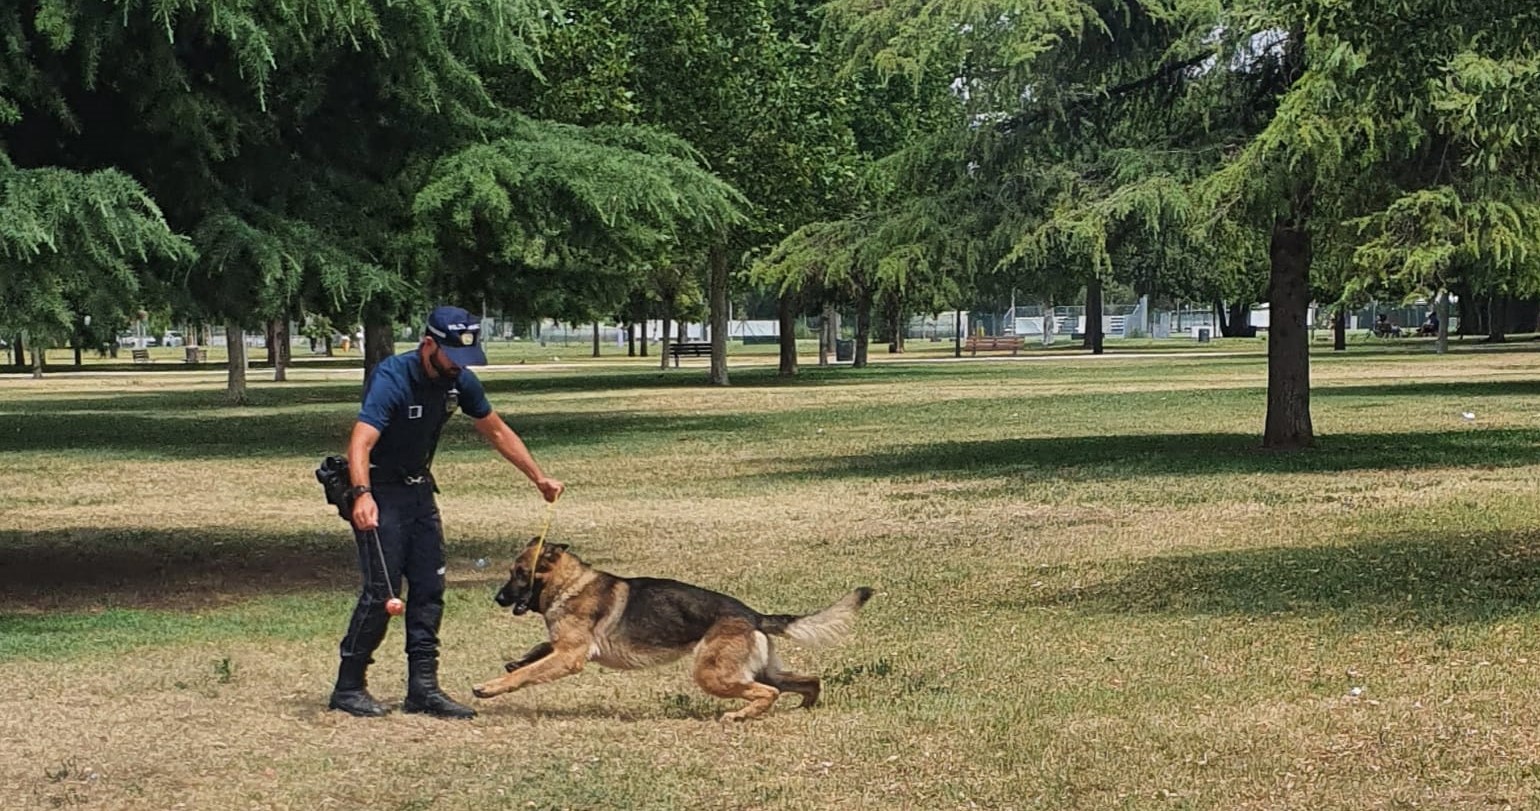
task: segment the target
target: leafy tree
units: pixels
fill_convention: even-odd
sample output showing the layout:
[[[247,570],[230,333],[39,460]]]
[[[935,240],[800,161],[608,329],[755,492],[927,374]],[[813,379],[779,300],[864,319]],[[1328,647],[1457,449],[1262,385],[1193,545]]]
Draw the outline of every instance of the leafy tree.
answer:
[[[78,172],[59,168],[19,169],[0,151],[0,326],[25,335],[32,349],[34,376],[41,376],[43,351],[51,340],[80,334],[85,314],[95,314],[98,323],[113,324],[138,291],[140,274],[147,263],[179,261],[191,254],[186,243],[172,234],[155,204],[132,179],[117,171]]]
[[[119,166],[162,208],[171,231],[189,236],[195,253],[154,269],[187,286],[198,311],[226,321],[232,345],[238,348],[243,328],[310,309],[363,318],[370,327],[369,360],[389,352],[390,322],[416,309],[433,293],[518,284],[445,273],[446,257],[465,258],[467,243],[503,248],[502,263],[479,261],[476,271],[496,274],[508,270],[512,242],[473,233],[484,221],[465,205],[453,212],[435,194],[471,181],[498,184],[520,203],[530,255],[580,255],[597,245],[629,244],[639,235],[660,239],[709,208],[712,223],[731,220],[734,207],[728,190],[692,163],[679,144],[636,131],[592,132],[530,120],[488,87],[492,70],[535,74],[537,49],[556,10],[539,0],[325,0],[303,3],[251,3],[246,0],[46,1],[0,12],[0,135],[11,162],[25,169],[55,167],[84,172]],[[564,150],[596,159],[592,165],[569,159],[557,169],[572,173],[553,185],[551,175],[506,171],[512,162],[529,155],[550,157]],[[594,209],[601,188],[627,160],[636,162],[630,196]],[[562,215],[590,214],[591,227],[539,233]],[[231,398],[242,398],[244,364],[236,351],[231,362]],[[604,261],[566,264],[562,274],[588,275]],[[539,249],[530,246],[571,238],[580,244]],[[587,190],[570,209],[566,196]]]
[[[688,0],[660,3],[637,0],[577,0],[552,31],[551,58],[541,68],[549,83],[544,91],[532,79],[527,83],[543,114],[569,116],[584,124],[650,124],[677,134],[699,151],[706,165],[744,195],[744,218],[721,230],[684,236],[661,265],[674,268],[698,260],[709,306],[713,352],[709,380],[719,385],[728,383],[726,359],[727,312],[734,279],[748,257],[803,224],[842,209],[850,194],[854,157],[847,115],[849,96],[834,74],[838,66],[818,42],[817,4],[800,0]]]
[[[1318,258],[1338,271],[1335,286],[1348,291],[1350,279],[1400,273],[1422,278],[1463,259],[1494,268],[1487,278],[1522,283],[1522,259],[1533,242],[1534,121],[1535,9],[1531,4],[1493,0],[1472,7],[1443,0],[1398,3],[1285,0],[1130,2],[1119,0],[1065,0],[1028,4],[1001,0],[901,0],[876,6],[852,0],[833,4],[850,31],[849,58],[910,77],[947,65],[976,104],[971,114],[985,146],[972,165],[988,184],[1036,189],[1025,209],[999,215],[1012,245],[1000,267],[1082,268],[1088,282],[1116,275],[1115,260],[1142,254],[1165,230],[1195,227],[1242,271],[1264,260],[1269,270],[1269,393],[1264,445],[1284,449],[1311,445],[1307,308],[1318,286],[1312,272]]]

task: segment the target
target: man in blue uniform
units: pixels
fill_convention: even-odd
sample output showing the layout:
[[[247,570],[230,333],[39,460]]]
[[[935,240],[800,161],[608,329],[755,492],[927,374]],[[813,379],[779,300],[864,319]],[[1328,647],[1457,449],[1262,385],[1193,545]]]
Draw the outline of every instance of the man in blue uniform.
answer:
[[[430,314],[420,346],[377,364],[366,383],[362,407],[348,446],[352,518],[364,585],[340,650],[342,664],[328,707],[358,716],[382,716],[388,711],[367,693],[365,672],[388,627],[387,600],[399,587],[404,573],[408,587],[405,617],[409,679],[403,711],[455,718],[473,718],[475,712],[444,695],[437,682],[438,630],[442,616],[445,566],[442,529],[434,495],[436,489],[430,467],[442,427],[458,407],[474,420],[475,429],[537,486],[546,501],[555,501],[565,486],[559,481],[546,477],[516,433],[494,412],[477,377],[465,367],[485,364],[478,319],[463,309],[442,306]]]

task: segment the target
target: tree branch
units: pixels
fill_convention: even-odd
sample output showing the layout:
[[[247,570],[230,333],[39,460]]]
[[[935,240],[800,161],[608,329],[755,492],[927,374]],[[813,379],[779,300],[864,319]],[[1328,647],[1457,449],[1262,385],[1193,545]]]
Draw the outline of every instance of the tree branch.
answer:
[[[1060,110],[1061,114],[1066,114],[1083,108],[1088,105],[1121,97],[1153,86],[1201,65],[1210,58],[1214,58],[1214,54],[1208,53],[1162,65],[1149,75],[1109,88],[1103,91],[1074,98]],[[1046,113],[1035,111],[1020,111],[997,125],[997,130],[1003,134],[1008,134],[1031,125],[1046,117]]]

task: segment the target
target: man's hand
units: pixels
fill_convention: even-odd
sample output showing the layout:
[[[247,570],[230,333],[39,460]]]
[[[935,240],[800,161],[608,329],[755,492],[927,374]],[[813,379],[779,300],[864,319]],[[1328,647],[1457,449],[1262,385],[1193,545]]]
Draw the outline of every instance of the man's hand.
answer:
[[[558,497],[564,492],[565,486],[561,481],[547,477],[536,480],[535,485],[540,491],[547,502],[555,502]]]
[[[355,528],[361,531],[368,531],[376,529],[379,523],[378,516],[378,507],[371,494],[365,493],[358,496],[354,501],[352,513],[352,522]]]

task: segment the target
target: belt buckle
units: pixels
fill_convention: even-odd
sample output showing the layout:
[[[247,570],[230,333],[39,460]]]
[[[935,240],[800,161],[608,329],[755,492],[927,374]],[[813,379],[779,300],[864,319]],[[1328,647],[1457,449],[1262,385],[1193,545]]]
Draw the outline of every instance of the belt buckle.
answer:
[[[408,485],[420,485],[426,483],[426,476],[418,475],[420,476],[408,476],[404,478],[403,482]]]

